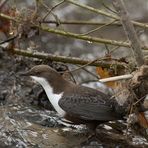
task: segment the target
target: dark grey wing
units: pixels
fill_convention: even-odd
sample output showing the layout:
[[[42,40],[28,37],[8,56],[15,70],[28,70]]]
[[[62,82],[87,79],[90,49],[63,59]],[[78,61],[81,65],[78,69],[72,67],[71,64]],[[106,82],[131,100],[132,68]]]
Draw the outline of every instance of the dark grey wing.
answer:
[[[119,119],[119,116],[117,112],[115,111],[114,102],[109,100],[108,96],[102,93],[95,94],[95,96],[94,97],[90,91],[90,95],[88,92],[85,96],[78,95],[78,94],[70,96],[64,96],[59,102],[59,106],[65,111],[70,114],[74,116],[80,117],[81,119],[88,120],[92,120],[107,121],[112,120]]]

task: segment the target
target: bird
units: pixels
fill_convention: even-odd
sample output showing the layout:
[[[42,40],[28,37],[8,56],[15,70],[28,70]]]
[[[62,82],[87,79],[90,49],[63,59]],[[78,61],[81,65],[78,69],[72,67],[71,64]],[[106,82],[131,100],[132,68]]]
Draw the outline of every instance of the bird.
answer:
[[[99,124],[111,121],[123,119],[126,113],[125,108],[118,103],[115,98],[99,90],[84,86],[73,83],[63,78],[62,75],[51,67],[47,65],[37,65],[32,68],[23,74],[25,76],[29,76],[36,81],[43,87],[50,102],[60,117],[64,118],[69,123],[77,125],[82,124],[86,125],[90,130],[91,131],[95,131],[95,130]]]

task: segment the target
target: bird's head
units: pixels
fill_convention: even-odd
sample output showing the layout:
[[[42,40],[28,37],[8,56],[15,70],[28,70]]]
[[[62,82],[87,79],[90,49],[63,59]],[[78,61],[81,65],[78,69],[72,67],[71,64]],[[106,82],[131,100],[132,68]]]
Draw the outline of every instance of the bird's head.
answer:
[[[57,86],[63,82],[64,80],[62,76],[56,71],[54,69],[47,65],[39,65],[35,66],[28,71],[20,75],[27,76],[29,76],[39,83],[43,86],[47,85],[46,84],[47,81],[51,86],[57,85],[55,86]]]

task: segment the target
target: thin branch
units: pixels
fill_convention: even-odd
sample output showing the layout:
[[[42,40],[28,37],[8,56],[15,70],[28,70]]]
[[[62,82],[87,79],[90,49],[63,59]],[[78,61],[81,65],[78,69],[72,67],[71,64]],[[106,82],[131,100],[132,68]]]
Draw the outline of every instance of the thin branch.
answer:
[[[12,21],[20,23],[19,22],[15,17],[14,17],[1,13],[0,12],[0,17],[7,19]]]
[[[46,18],[48,13],[49,16],[50,12],[55,19],[58,25],[59,23],[60,25],[60,20],[57,15],[53,13],[51,9],[44,3],[42,2],[44,1],[39,1],[41,5],[45,8],[46,8],[47,12],[48,10],[47,14],[45,16]],[[43,19],[44,21],[44,18]]]
[[[77,71],[88,66],[97,61],[98,61],[98,59],[94,59],[96,60],[91,61],[88,63],[75,69],[70,71],[72,73]]]
[[[81,20],[83,21],[75,20],[62,20],[64,21],[60,20],[60,24],[73,25],[95,25],[100,26],[105,25],[111,22],[97,22],[89,21],[85,21]],[[57,24],[57,22],[53,20],[42,20],[44,21],[40,21],[40,23],[46,23],[53,24]],[[115,23],[111,23],[110,25],[115,26],[122,26],[121,23],[117,22],[113,22]]]
[[[128,75],[124,75],[112,77],[101,79],[98,81],[105,82],[116,81],[123,80],[130,79],[134,76],[131,74],[126,74]]]
[[[107,26],[108,26],[116,21],[117,20],[114,20],[108,23],[98,27],[85,33],[79,34],[83,36],[86,35],[87,35],[94,32],[99,30]]]
[[[50,9],[44,17],[43,20],[44,21],[51,12],[56,8],[65,2],[65,0],[62,0],[62,1],[58,3]]]
[[[98,79],[99,77],[99,76],[90,71],[85,68],[83,68],[81,69],[87,72],[87,73]],[[80,67],[79,65],[78,67]]]
[[[117,47],[112,47],[114,48],[110,49],[109,53],[110,51],[110,54],[117,50],[117,49],[121,47],[119,46],[115,46]],[[123,43],[128,41],[126,40],[124,41],[123,42]]]
[[[112,9],[103,2],[102,3],[102,4],[104,7],[105,8],[116,15],[117,15],[117,12],[116,11]]]
[[[1,10],[3,6],[4,8],[4,5],[9,1],[7,0],[2,0],[0,3],[0,10]]]
[[[78,6],[85,9],[93,12],[98,14],[103,15],[107,17],[112,18],[118,20],[119,20],[121,19],[117,16],[106,12],[102,10],[96,9],[92,7],[85,5],[79,3],[72,0],[64,0],[66,1],[73,4],[74,5]],[[145,28],[148,28],[148,24],[146,24],[134,21],[131,21],[134,25]]]
[[[109,62],[101,60],[102,61],[96,61],[84,60],[79,58],[73,57],[59,56],[51,54],[36,52],[38,51],[33,51],[23,50],[15,48],[10,50],[12,51],[10,52],[13,52],[15,54],[24,56],[29,57],[42,59],[46,60],[45,59],[58,62],[68,63],[72,64],[85,65],[89,63],[89,66],[99,66],[109,68],[115,66],[120,69],[126,68],[128,66],[124,63],[123,63],[115,61],[109,61]]]
[[[0,42],[0,45],[5,43],[8,42],[9,42],[17,38],[18,37],[18,33],[17,35],[11,37],[5,40]]]
[[[118,46],[131,47],[130,43],[127,43],[120,41],[105,39],[104,39],[97,37],[85,36],[87,35],[83,36],[80,34],[73,33],[64,31],[58,29],[54,29],[44,26],[38,26],[34,24],[35,26],[44,31],[57,34],[65,36],[74,38],[88,41],[93,42],[107,44],[116,45]]]
[[[88,10],[94,12],[108,17],[111,18],[119,20],[119,17],[111,14],[112,13],[108,13],[104,11],[97,9],[93,8],[93,7],[81,4],[78,2],[71,0],[64,0],[72,4],[80,7]]]
[[[133,106],[137,105],[139,103],[144,100],[146,96],[143,96],[143,97],[139,99],[135,102],[134,102]]]
[[[81,34],[72,33],[70,32],[66,32],[61,30],[45,27],[47,26],[37,26],[36,24],[32,24],[36,27],[37,27],[42,30],[48,32],[61,35],[74,38],[88,41],[99,43],[108,44],[117,46],[130,47],[131,47],[130,43],[125,42],[121,41],[112,40],[99,38],[97,37],[85,36],[81,36]],[[11,17],[7,15],[0,13],[0,17],[2,17],[6,19],[11,20],[15,22],[20,23],[18,20],[13,17]],[[148,47],[143,46],[142,48],[145,50],[148,50]]]
[[[123,0],[113,0],[114,7],[115,7],[119,14],[120,15],[122,24],[126,34],[127,34],[128,39],[131,41],[131,46],[133,50],[134,55],[136,60],[137,65],[140,66],[144,64],[144,58],[143,56],[141,47],[140,42],[136,34],[136,32],[133,25],[130,20],[129,15],[128,17],[128,13],[124,4]]]

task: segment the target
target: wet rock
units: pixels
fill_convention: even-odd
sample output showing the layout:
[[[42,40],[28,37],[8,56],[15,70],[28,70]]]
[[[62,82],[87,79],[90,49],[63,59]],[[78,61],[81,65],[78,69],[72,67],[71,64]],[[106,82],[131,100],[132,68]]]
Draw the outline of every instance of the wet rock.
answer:
[[[20,58],[13,56],[8,56],[5,52],[1,60],[0,67],[0,101],[5,102],[4,105],[0,105],[0,147],[13,148],[19,147],[36,148],[82,148],[81,143],[87,140],[86,130],[82,126],[82,131],[77,127],[72,127],[68,125],[63,125],[55,112],[50,110],[53,110],[51,105],[48,100],[45,94],[42,90],[40,86],[36,85],[30,78],[22,77],[16,74],[22,71],[24,71],[36,64],[42,64],[43,62],[39,60],[31,60],[27,58]],[[93,140],[83,147],[91,148],[96,147],[118,147],[122,148],[129,147],[148,147],[148,142],[144,136],[138,133],[134,133],[131,128],[128,132],[128,139],[125,135],[126,133],[126,125],[124,121],[119,122],[109,123],[98,127],[97,134],[97,141]],[[66,70],[65,66],[60,67],[55,64],[55,69],[57,66],[57,70],[62,71]],[[53,64],[50,61],[44,63]]]
[[[0,92],[0,103],[3,104],[4,104],[4,103],[6,99],[7,94],[8,94],[7,90],[4,90]]]

